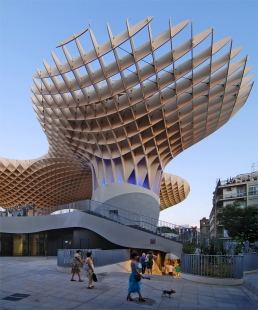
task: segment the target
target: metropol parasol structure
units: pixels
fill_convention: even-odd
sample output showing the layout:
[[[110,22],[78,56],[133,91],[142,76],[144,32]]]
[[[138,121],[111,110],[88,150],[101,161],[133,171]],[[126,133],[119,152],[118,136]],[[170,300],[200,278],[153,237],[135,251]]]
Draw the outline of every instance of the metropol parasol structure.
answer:
[[[160,210],[173,206],[186,198],[190,190],[189,184],[182,178],[164,172],[166,165],[183,151],[216,131],[232,118],[245,103],[252,88],[252,76],[248,75],[251,69],[247,64],[247,56],[233,62],[233,58],[240,52],[241,48],[233,48],[231,38],[226,38],[217,42],[213,41],[214,28],[210,28],[196,35],[191,35],[186,41],[179,44],[175,43],[178,35],[190,22],[184,21],[172,27],[171,22],[167,30],[155,37],[152,36],[150,24],[152,16],[132,26],[127,21],[125,31],[115,36],[107,23],[109,40],[103,44],[98,43],[91,28],[87,28],[65,40],[57,46],[63,50],[66,60],[63,64],[52,51],[52,55],[55,65],[51,67],[45,60],[44,67],[33,75],[32,99],[35,112],[49,143],[48,153],[37,159],[27,160],[0,159],[0,205],[5,208],[33,202],[38,210],[45,210],[49,207],[86,199],[90,199],[126,209],[136,213],[158,219]],[[139,46],[134,44],[134,36],[140,34],[147,29],[148,39]],[[72,58],[66,45],[71,42],[76,44],[78,55]],[[92,46],[83,46],[80,42],[80,36],[89,36]],[[203,49],[197,49],[206,39],[210,43]],[[160,55],[160,49],[168,45],[168,50]],[[104,60],[106,56],[113,60],[108,63]],[[226,49],[225,53],[218,52]]]

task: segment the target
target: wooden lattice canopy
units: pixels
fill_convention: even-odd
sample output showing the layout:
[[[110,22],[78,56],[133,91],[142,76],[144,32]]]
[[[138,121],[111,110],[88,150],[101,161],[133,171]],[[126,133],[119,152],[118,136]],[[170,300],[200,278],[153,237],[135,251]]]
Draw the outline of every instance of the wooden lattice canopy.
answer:
[[[167,30],[155,37],[152,36],[150,24],[152,18],[148,18],[131,27],[127,21],[125,31],[115,36],[107,23],[109,41],[99,45],[90,27],[85,29],[57,45],[62,48],[67,61],[62,63],[52,51],[52,55],[55,65],[51,67],[45,60],[43,70],[38,69],[34,76],[35,86],[31,88],[33,95],[32,99],[37,117],[49,141],[49,153],[34,161],[16,161],[3,159],[0,163],[1,179],[1,193],[0,204],[5,207],[22,202],[32,201],[39,206],[55,205],[91,197],[92,192],[100,186],[116,182],[126,182],[138,185],[160,194],[161,210],[182,201],[189,192],[189,184],[177,176],[163,175],[164,168],[172,159],[186,149],[208,136],[225,124],[245,104],[252,87],[251,76],[246,76],[252,68],[246,66],[247,57],[232,61],[242,48],[232,48],[232,42],[230,38],[221,39],[218,43],[213,41],[213,27],[195,35],[191,34],[187,40],[179,45],[175,43],[175,38],[190,22],[185,21],[173,27],[170,22]],[[138,47],[134,42],[134,36],[142,33],[147,30],[148,40]],[[79,38],[82,34],[91,38],[92,48],[81,45]],[[77,49],[77,56],[71,57],[66,45],[73,42]],[[203,42],[209,43],[200,51],[199,45]],[[168,47],[166,52],[159,54],[164,47]],[[103,58],[114,59],[108,63]],[[219,53],[222,48],[225,53]]]

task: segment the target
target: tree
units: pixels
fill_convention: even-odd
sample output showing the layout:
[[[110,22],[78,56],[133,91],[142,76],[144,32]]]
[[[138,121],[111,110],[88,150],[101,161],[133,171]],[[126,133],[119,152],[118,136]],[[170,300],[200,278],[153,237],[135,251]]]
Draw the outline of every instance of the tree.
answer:
[[[225,230],[227,230],[229,237],[242,242],[246,241],[253,242],[258,240],[258,207],[250,206],[242,208],[237,201],[232,204],[224,207],[223,206],[221,214],[219,218],[220,223],[223,225]]]
[[[169,227],[165,226],[160,226],[162,227],[158,227],[157,230],[159,233],[171,233],[178,234],[178,231],[175,229],[173,229]]]
[[[182,250],[184,254],[195,254],[196,248],[196,244],[194,242],[188,241],[184,241],[186,242],[183,242],[182,246]]]

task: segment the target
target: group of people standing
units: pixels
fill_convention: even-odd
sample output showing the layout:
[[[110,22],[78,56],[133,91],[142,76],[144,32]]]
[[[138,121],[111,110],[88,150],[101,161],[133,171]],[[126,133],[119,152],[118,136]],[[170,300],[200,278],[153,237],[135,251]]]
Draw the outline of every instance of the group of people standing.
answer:
[[[76,281],[74,278],[75,274],[78,274],[79,280],[79,282],[83,282],[85,281],[81,279],[80,270],[80,266],[84,266],[84,271],[85,269],[88,279],[88,289],[92,289],[95,287],[92,285],[93,279],[94,267],[92,255],[92,252],[87,252],[86,254],[86,258],[85,263],[82,261],[81,256],[81,250],[77,250],[76,253],[73,258],[72,267],[71,273],[72,273],[71,281]]]
[[[180,264],[179,264],[174,267],[171,263],[171,261],[168,266],[168,271],[170,276],[174,276],[174,277],[178,278],[180,277],[180,273],[181,267],[180,269]],[[162,268],[162,275],[166,275],[166,269],[167,269],[165,265],[163,265]]]
[[[153,263],[153,259],[154,259],[158,256],[153,255],[153,254],[150,250],[147,255],[144,253],[143,252],[141,257],[139,257],[139,261],[141,265],[140,267],[142,274],[145,274],[146,268],[148,272],[148,274],[152,274]]]

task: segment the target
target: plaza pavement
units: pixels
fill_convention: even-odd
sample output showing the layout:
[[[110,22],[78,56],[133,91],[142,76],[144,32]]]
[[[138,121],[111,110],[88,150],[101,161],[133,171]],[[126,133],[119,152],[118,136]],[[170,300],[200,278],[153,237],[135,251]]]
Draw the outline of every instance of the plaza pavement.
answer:
[[[193,309],[207,309],[211,310],[216,309],[222,310],[235,309],[258,309],[258,273],[254,273],[246,275],[244,284],[239,286],[226,286],[202,284],[181,279],[176,279],[169,276],[162,276],[154,275],[151,280],[143,280],[142,289],[142,295],[147,298],[147,303],[139,303],[136,299],[132,302],[126,300],[128,280],[128,274],[124,273],[103,273],[98,275],[98,281],[93,290],[87,290],[87,277],[83,274],[84,282],[72,282],[70,280],[70,275],[56,271],[56,258],[30,257],[0,257],[0,285],[1,290],[0,305],[0,310],[11,309],[23,310],[30,309],[54,309],[58,310],[69,309],[84,310],[119,309],[123,310],[138,309],[157,309],[161,310],[184,309],[188,310]],[[160,290],[174,288],[177,292],[170,298],[160,296],[163,294]],[[8,297],[14,294],[27,294],[31,296],[17,295],[20,299],[15,301],[2,299]],[[137,297],[137,294],[132,294],[133,299]]]

